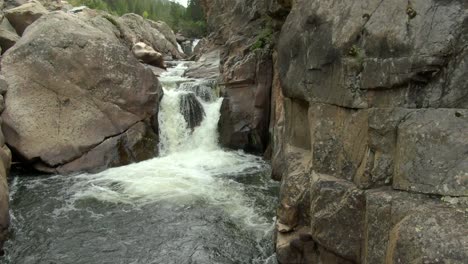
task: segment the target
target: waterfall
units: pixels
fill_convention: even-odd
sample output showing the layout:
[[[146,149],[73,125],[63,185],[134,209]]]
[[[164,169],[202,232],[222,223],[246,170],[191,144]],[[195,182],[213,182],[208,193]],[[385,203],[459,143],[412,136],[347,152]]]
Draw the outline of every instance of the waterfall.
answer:
[[[200,39],[194,39],[192,43],[192,51],[194,51],[196,46],[197,46],[200,41]]]
[[[179,52],[183,54],[184,52],[181,45],[178,43],[177,42],[177,47]]]
[[[215,93],[215,88],[216,84],[215,81],[209,80],[200,80],[202,81],[181,83],[178,89],[184,91],[193,92],[196,96],[200,98],[206,102],[210,102],[212,101],[217,97]]]
[[[179,104],[180,111],[183,115],[187,123],[187,127],[193,130],[194,128],[199,126],[205,116],[205,112],[202,105],[194,93],[189,92],[182,94]]]
[[[42,177],[19,177],[11,187],[13,217],[12,224],[15,228],[15,235],[7,246],[9,263],[30,263],[35,259],[43,259],[51,262],[80,264],[101,263],[103,258],[113,263],[181,263],[189,261],[199,263],[267,263],[273,253],[272,240],[273,214],[276,201],[277,185],[269,180],[269,166],[261,158],[238,151],[226,151],[219,146],[217,130],[222,100],[216,96],[215,82],[211,81],[190,79],[182,76],[189,62],[175,62],[160,79],[165,93],[160,104],[159,118],[160,138],[160,156],[146,161],[109,169],[95,174],[84,173],[70,177],[58,176]],[[18,248],[28,249],[28,255]]]
[[[160,105],[159,118],[160,140],[159,149],[162,156],[178,152],[199,149],[211,150],[218,149],[218,139],[217,126],[220,115],[221,98],[217,98],[213,90],[216,82],[204,80],[192,80],[180,76],[187,67],[185,63],[181,63],[161,76],[160,80],[163,85],[164,95]]]

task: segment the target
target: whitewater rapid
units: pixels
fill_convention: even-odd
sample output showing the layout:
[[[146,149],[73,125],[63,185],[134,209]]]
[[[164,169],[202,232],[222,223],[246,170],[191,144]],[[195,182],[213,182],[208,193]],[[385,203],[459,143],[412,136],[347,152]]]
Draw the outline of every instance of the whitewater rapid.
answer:
[[[212,81],[188,79],[182,76],[188,64],[183,62],[172,68],[160,78],[165,93],[160,105],[159,118],[160,139],[159,148],[160,156],[153,159],[117,168],[112,168],[96,174],[79,174],[72,177],[59,175],[51,176],[22,175],[14,178],[10,185],[13,238],[7,241],[5,263],[168,263],[250,263],[274,263],[272,230],[278,185],[269,180],[270,167],[262,158],[239,151],[229,151],[221,148],[218,143],[217,127],[222,99],[217,97],[216,85]],[[188,128],[180,100],[191,93],[198,95],[195,103],[203,107],[203,120],[196,128]]]

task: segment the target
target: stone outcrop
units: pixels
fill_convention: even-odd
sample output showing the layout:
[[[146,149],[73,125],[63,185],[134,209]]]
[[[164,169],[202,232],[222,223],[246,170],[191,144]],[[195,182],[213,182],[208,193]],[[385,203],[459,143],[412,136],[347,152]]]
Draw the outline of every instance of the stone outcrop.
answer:
[[[48,11],[40,2],[36,1],[32,1],[11,9],[5,10],[5,15],[9,21],[15,29],[18,35],[22,35],[26,28],[43,15],[47,13]]]
[[[398,3],[394,1],[281,0],[231,1],[204,0],[203,4],[213,31],[209,38],[212,45],[225,45],[221,53],[221,81],[225,86],[224,93],[227,99],[222,108],[220,135],[224,145],[249,150],[262,150],[270,139],[273,178],[282,181],[277,216],[277,255],[280,263],[465,263],[467,246],[468,131],[467,59],[468,17],[466,1],[414,1]],[[269,121],[266,143],[256,141],[255,116],[268,106],[269,112],[262,113]],[[268,104],[255,104],[259,89],[268,86]],[[268,60],[268,67],[258,66]]]
[[[121,36],[128,42],[134,44],[138,42],[144,42],[149,45],[155,50],[161,53],[169,56],[174,59],[179,59],[183,57],[179,52],[176,45],[170,41],[170,35],[167,39],[166,36],[158,30],[156,26],[152,23],[140,16],[135,14],[126,14],[121,17],[113,20],[116,24],[120,31]]]
[[[272,46],[270,42],[273,38],[267,14],[267,10],[264,1],[235,1],[208,0],[202,1],[207,15],[208,24],[216,30],[208,38],[211,42],[211,46],[222,46],[220,66],[222,94],[226,99],[223,105],[221,121],[219,128],[221,142],[223,146],[235,149],[242,149],[250,152],[259,153],[265,152],[268,146],[269,138],[268,132],[271,107],[270,100],[273,72]]]
[[[2,61],[2,71],[9,86],[5,100],[6,108],[2,115],[4,122],[3,129],[7,143],[14,151],[16,155],[39,170],[49,172],[71,172],[83,170],[97,170],[112,166],[122,165],[154,156],[154,144],[144,144],[148,141],[156,141],[157,137],[151,126],[157,112],[158,103],[162,95],[162,90],[153,72],[140,64],[127,47],[113,34],[104,31],[73,15],[60,12],[53,12],[43,16],[30,27],[19,41],[5,55]],[[114,25],[106,20],[109,28]]]
[[[164,59],[162,54],[158,52],[156,52],[153,48],[146,44],[142,42],[138,42],[133,46],[132,51],[136,58],[138,59],[144,63],[158,67],[164,69],[166,68],[164,63]]]
[[[291,146],[302,148],[311,161],[303,179],[310,178],[310,208],[307,213],[301,213],[304,203],[291,201],[288,208],[296,208],[304,218],[296,221],[305,223],[292,230],[293,237],[299,237],[297,230],[307,230],[318,247],[308,249],[317,252],[321,246],[337,257],[356,263],[432,263],[445,260],[451,263],[462,263],[466,253],[466,237],[458,235],[467,231],[466,204],[448,205],[435,195],[467,197],[467,178],[468,168],[466,103],[468,99],[466,80],[459,77],[468,70],[464,62],[467,58],[465,43],[467,37],[466,24],[468,17],[464,1],[454,1],[441,5],[435,1],[413,1],[399,5],[390,1],[362,1],[354,2],[297,0],[294,4],[282,28],[278,44],[278,68],[280,84],[284,96],[277,123],[273,125],[274,133],[283,133],[273,139],[281,141],[273,151],[273,165],[283,163],[275,159],[285,158]],[[287,166],[293,161],[286,159],[286,164],[276,170],[276,178],[283,178],[282,186],[300,183],[297,179],[288,184],[283,181],[291,181]],[[287,212],[280,204],[278,217]],[[290,195],[290,190],[282,188],[281,195]]]
[[[3,53],[14,45],[19,39],[20,38],[16,32],[16,31],[9,22],[7,18],[3,16],[1,19],[0,26],[0,45],[2,52]]]
[[[3,134],[0,130],[0,252],[3,247],[3,242],[7,237],[8,228],[10,224],[9,207],[9,192],[7,178],[10,170],[12,157],[11,152],[5,144],[5,139]],[[7,84],[2,76],[0,76],[0,113],[4,111],[5,107],[4,102],[4,97],[7,90]],[[3,122],[0,118],[0,124]]]

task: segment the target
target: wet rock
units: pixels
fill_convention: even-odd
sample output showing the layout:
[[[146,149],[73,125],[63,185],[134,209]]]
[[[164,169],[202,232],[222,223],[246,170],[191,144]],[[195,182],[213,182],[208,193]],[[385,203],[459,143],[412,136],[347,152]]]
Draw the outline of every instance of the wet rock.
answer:
[[[155,51],[153,48],[146,44],[141,42],[138,42],[133,46],[132,51],[136,58],[145,63],[148,64],[164,69],[166,68],[163,57],[161,53]]]
[[[144,64],[145,67],[150,69],[156,77],[160,77],[165,71],[166,73],[166,69],[161,68],[152,66],[150,65]]]
[[[189,82],[183,83],[177,88],[180,90],[191,92],[192,92],[199,98],[206,102],[210,102],[214,100],[215,100],[216,96],[215,95],[216,81],[212,80],[203,80],[205,81]]]
[[[131,127],[123,133],[114,137],[108,138],[80,157],[64,165],[57,167],[56,171],[62,174],[66,174],[78,171],[98,172],[110,168],[130,164],[134,162],[151,159],[157,155],[157,150],[158,136],[148,124],[144,122],[139,122]]]
[[[5,15],[20,37],[28,26],[29,26],[39,18],[48,12],[40,2],[36,1],[32,1],[11,9],[5,10]]]
[[[393,188],[405,190],[433,194],[457,196],[468,196],[468,110],[462,109],[431,109],[427,110],[420,110],[410,113],[398,127],[398,137],[394,181]]]
[[[204,108],[198,100],[195,94],[190,92],[185,94],[181,96],[180,101],[180,111],[183,115],[187,123],[187,127],[193,129],[201,124],[205,116]]]
[[[8,51],[2,61],[2,71],[9,86],[6,100],[6,109],[2,115],[4,122],[3,130],[7,142],[20,157],[28,161],[33,161],[35,167],[43,171],[54,172],[56,168],[78,159],[109,138],[117,137],[136,124],[156,115],[158,104],[162,94],[162,89],[152,72],[146,69],[136,60],[127,47],[122,44],[113,34],[107,34],[75,16],[61,12],[52,12],[42,17],[31,26],[17,44]],[[77,170],[88,168],[87,164],[83,164],[73,166]]]
[[[342,258],[320,246],[312,240],[303,240],[302,237],[310,237],[310,235],[306,233],[308,229],[304,228],[293,233],[285,234],[278,234],[276,242],[276,249],[277,259],[280,264],[290,264],[294,263],[313,264],[352,264],[353,262]]]

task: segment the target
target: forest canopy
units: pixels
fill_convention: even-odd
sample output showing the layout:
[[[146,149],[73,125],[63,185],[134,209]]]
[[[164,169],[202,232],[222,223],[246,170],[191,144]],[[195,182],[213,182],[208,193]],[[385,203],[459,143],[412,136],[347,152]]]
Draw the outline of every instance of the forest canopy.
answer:
[[[206,34],[206,23],[201,5],[199,0],[189,0],[187,8],[175,2],[167,0],[70,0],[69,2],[75,6],[79,6],[84,5],[90,8],[103,10],[120,16],[126,13],[133,13],[138,14],[146,18],[157,21],[160,20],[166,22],[175,32],[179,32],[188,37],[193,37],[200,38]]]

